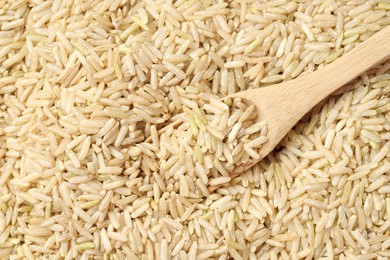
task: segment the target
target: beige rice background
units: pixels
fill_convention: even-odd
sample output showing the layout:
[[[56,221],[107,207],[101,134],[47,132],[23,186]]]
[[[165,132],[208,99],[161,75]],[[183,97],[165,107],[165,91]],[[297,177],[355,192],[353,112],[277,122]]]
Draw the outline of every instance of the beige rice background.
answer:
[[[365,73],[311,111],[284,139],[279,148],[258,164],[238,177],[231,179],[228,174],[235,166],[252,160],[266,139],[266,121],[253,126],[255,114],[252,107],[239,100],[217,101],[222,97],[245,89],[261,87],[299,77],[331,62],[390,23],[390,2],[386,0],[318,0],[310,1],[198,0],[158,1],[108,0],[0,0],[0,259],[390,259],[390,61]],[[174,122],[181,122],[179,129],[157,132],[162,126]]]

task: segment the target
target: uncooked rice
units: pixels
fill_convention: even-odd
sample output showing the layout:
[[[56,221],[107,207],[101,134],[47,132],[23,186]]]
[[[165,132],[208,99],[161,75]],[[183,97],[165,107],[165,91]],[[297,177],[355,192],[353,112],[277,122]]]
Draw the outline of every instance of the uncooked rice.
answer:
[[[325,66],[390,24],[390,2],[386,0],[319,0],[309,1],[267,0],[189,1],[142,0],[0,0],[0,259],[348,259],[390,259],[390,61],[375,67],[341,89],[317,106],[296,125],[269,156],[237,177],[229,175],[234,168],[258,159],[258,150],[267,140],[267,123],[261,120],[257,123],[255,107],[242,100],[223,98],[229,94],[290,80]]]

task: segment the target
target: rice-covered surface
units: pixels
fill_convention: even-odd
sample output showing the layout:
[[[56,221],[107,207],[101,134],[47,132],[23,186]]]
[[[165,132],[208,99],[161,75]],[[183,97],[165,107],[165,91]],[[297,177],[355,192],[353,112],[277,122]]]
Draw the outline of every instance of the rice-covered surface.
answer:
[[[390,259],[390,61],[370,70],[318,105],[290,131],[275,151],[262,161],[237,177],[229,176],[234,168],[258,159],[258,150],[267,140],[267,123],[257,119],[254,106],[242,100],[223,97],[237,92],[290,80],[313,71],[333,61],[390,23],[390,2],[386,0],[270,0],[167,0],[0,0],[0,259],[189,259]]]

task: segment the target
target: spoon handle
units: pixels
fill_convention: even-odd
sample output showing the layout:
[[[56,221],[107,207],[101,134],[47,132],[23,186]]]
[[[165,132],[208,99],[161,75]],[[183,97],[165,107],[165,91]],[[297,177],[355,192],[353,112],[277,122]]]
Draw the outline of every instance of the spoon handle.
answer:
[[[297,93],[297,98],[300,102],[298,106],[307,111],[333,92],[342,86],[374,66],[387,59],[390,58],[390,26],[388,26],[382,30],[363,42],[359,44],[352,50],[336,60],[312,73],[306,75],[299,78],[299,84],[289,85],[283,90]]]

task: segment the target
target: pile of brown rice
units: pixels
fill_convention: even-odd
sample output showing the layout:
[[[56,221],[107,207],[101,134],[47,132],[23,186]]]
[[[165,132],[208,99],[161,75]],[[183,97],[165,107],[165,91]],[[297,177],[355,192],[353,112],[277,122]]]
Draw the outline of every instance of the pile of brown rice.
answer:
[[[252,107],[238,99],[219,99],[231,93],[285,81],[313,71],[331,62],[390,23],[390,2],[386,0],[316,0],[312,1],[264,0],[180,0],[176,1],[156,0],[0,0],[0,259],[319,259],[390,259],[390,61],[374,68],[313,109],[284,139],[277,151],[238,177],[232,178],[228,175],[235,167],[253,161],[267,136],[266,122],[254,123],[256,114]]]

